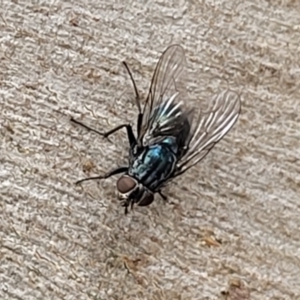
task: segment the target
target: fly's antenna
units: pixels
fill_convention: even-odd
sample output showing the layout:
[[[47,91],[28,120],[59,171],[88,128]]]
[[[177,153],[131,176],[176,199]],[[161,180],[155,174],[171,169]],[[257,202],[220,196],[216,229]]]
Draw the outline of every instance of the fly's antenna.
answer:
[[[133,85],[135,91],[136,97],[136,102],[139,112],[140,113],[141,113],[140,98],[139,94],[135,81],[131,72],[126,62],[124,61],[123,60],[123,65],[124,65],[129,75]]]

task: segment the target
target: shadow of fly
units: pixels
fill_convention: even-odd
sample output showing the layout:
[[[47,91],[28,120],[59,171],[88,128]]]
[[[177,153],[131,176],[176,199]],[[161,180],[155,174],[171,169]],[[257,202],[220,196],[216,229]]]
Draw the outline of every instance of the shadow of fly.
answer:
[[[117,174],[123,173],[116,183],[119,198],[127,215],[129,205],[132,209],[134,204],[141,206],[149,206],[153,201],[156,192],[167,202],[167,197],[162,193],[162,189],[172,180],[185,172],[204,158],[216,144],[221,140],[237,121],[241,107],[239,95],[231,90],[226,90],[212,97],[208,103],[208,107],[204,110],[199,107],[188,107],[187,96],[183,82],[185,78],[182,74],[186,61],[184,50],[180,45],[171,45],[162,54],[156,66],[152,79],[148,95],[142,110],[139,94],[131,72],[125,61],[123,63],[131,79],[136,95],[136,104],[139,112],[137,122],[137,137],[134,133],[131,124],[123,124],[105,133],[99,132],[72,118],[71,121],[106,138],[122,128],[126,128],[130,148],[129,153],[128,165],[116,168],[100,176],[86,178],[75,182],[78,184],[87,180],[94,180],[105,179]]]

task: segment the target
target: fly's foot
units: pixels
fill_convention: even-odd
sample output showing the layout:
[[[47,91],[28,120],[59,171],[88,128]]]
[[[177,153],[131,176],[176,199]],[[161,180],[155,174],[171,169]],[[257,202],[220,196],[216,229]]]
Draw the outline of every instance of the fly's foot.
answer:
[[[173,202],[168,200],[168,197],[164,195],[161,191],[158,191],[158,193],[164,201],[164,203],[170,204],[172,205],[176,204]]]

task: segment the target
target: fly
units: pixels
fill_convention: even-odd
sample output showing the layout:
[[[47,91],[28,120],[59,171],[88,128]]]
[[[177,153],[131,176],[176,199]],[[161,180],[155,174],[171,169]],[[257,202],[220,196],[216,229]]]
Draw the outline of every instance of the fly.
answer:
[[[189,108],[182,79],[184,79],[182,75],[186,61],[184,50],[181,46],[176,44],[168,47],[161,56],[155,68],[150,87],[143,109],[141,107],[139,94],[131,72],[127,64],[123,62],[132,82],[136,96],[136,104],[139,112],[137,120],[137,135],[135,135],[131,124],[123,124],[105,133],[95,130],[72,118],[71,121],[101,135],[106,138],[122,128],[126,128],[129,144],[129,157],[127,166],[115,168],[100,176],[86,178],[75,182],[78,184],[87,180],[94,180],[105,179],[115,175],[123,173],[116,183],[119,198],[127,215],[129,205],[132,209],[134,204],[141,206],[149,206],[153,201],[156,192],[167,202],[167,197],[162,193],[162,189],[173,179],[182,174],[202,160],[219,141],[228,133],[239,117],[241,107],[239,95],[231,90],[226,90],[212,97],[209,103],[210,108],[204,111],[195,107]]]

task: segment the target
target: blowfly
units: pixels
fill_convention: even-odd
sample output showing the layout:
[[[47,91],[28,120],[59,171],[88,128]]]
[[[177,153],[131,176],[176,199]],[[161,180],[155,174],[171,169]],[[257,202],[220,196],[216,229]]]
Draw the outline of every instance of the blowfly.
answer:
[[[182,72],[186,62],[184,50],[180,45],[171,45],[162,54],[156,66],[152,79],[148,95],[142,110],[139,95],[135,82],[127,64],[123,62],[131,79],[136,95],[136,102],[139,113],[137,119],[137,134],[136,137],[130,124],[122,124],[107,132],[103,133],[97,131],[72,118],[71,121],[99,134],[106,138],[120,129],[126,128],[130,148],[127,166],[118,167],[100,176],[87,178],[77,181],[77,184],[87,180],[105,179],[117,174],[123,173],[116,183],[119,198],[127,214],[129,205],[132,209],[134,204],[141,206],[149,206],[153,201],[156,192],[167,202],[167,198],[161,190],[175,178],[182,174],[202,160],[210,151],[226,134],[232,128],[239,116],[241,107],[239,95],[231,90],[226,90],[212,97],[209,102],[209,108],[204,110],[188,106],[184,89]]]

